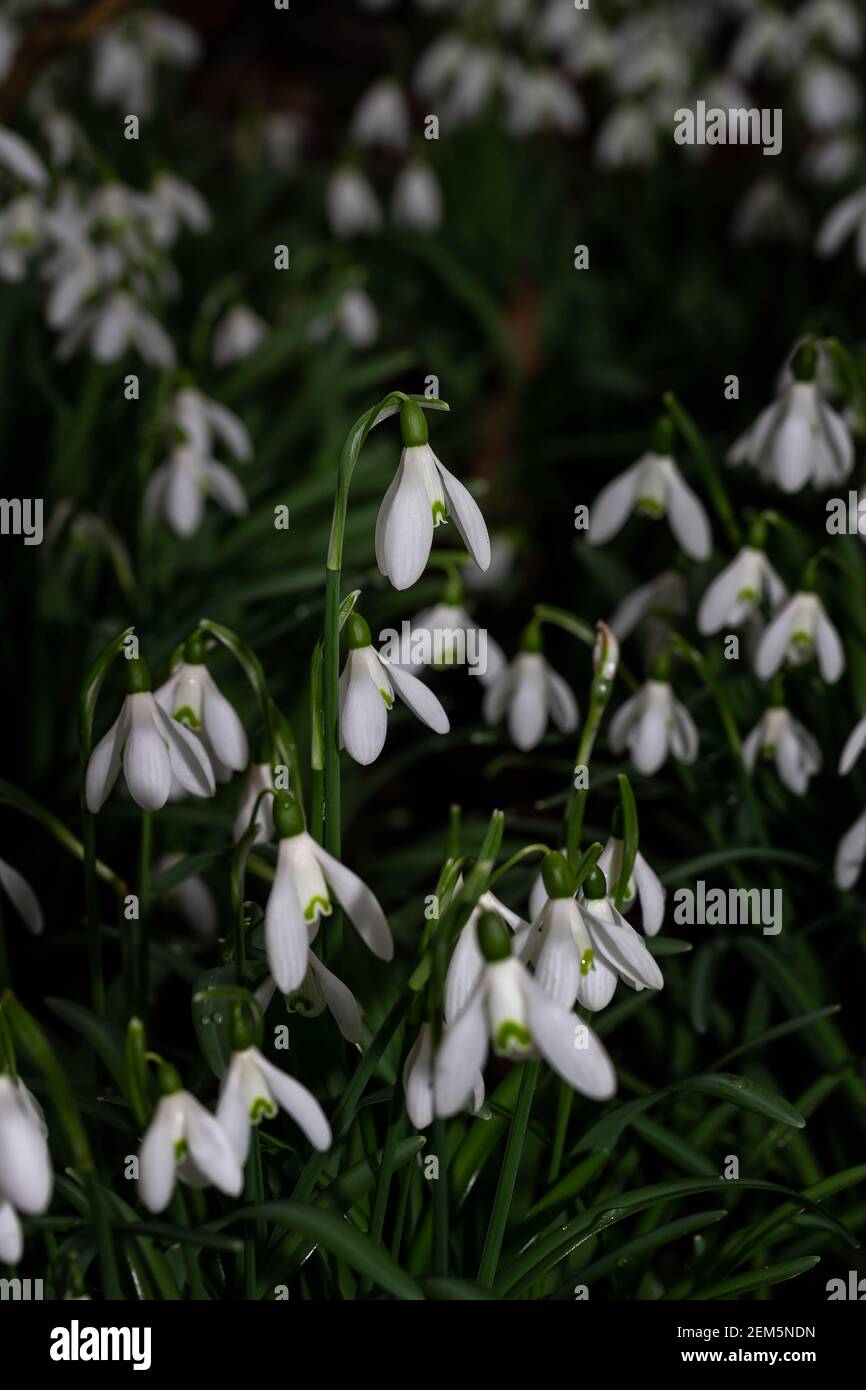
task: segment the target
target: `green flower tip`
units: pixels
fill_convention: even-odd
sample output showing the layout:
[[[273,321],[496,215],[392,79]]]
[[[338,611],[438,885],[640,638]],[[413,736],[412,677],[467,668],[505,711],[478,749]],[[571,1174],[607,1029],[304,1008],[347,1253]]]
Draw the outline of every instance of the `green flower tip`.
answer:
[[[613,812],[611,820],[611,836],[618,840],[623,840],[624,836],[624,818],[621,804],[617,804]]]
[[[241,1003],[236,1003],[233,1009],[231,1025],[231,1043],[233,1051],[237,1052],[246,1051],[253,1043],[252,1033]]]
[[[127,689],[130,694],[136,694],[151,691],[151,680],[147,665],[142,658],[126,658],[126,673]]]
[[[371,633],[368,625],[359,612],[353,611],[346,621],[346,629],[349,649],[354,650],[371,645]]]
[[[401,406],[400,413],[401,432],[404,447],[418,447],[428,444],[428,427],[423,409],[414,400],[408,400]]]
[[[523,631],[520,641],[520,650],[525,653],[543,653],[543,639],[540,622],[533,620]]]
[[[273,808],[273,820],[276,833],[280,839],[293,837],[303,832],[304,828],[303,815],[299,804],[295,797],[288,793],[283,793],[274,797]]]
[[[184,649],[184,659],[188,664],[195,665],[199,665],[204,663],[205,650],[204,641],[202,634],[198,632],[194,632],[186,641]]]
[[[672,421],[668,415],[658,417],[651,434],[651,449],[653,453],[663,456],[670,456],[673,452],[674,433]]]
[[[485,910],[480,916],[477,929],[479,946],[486,961],[490,963],[507,959],[511,954],[511,940],[509,930],[497,913]]]
[[[583,883],[583,892],[586,899],[595,900],[607,897],[607,885],[603,870],[596,864],[590,871]]]
[[[176,1068],[168,1062],[161,1061],[158,1069],[157,1078],[160,1091],[163,1096],[174,1094],[182,1090],[182,1084],[180,1076]]]
[[[805,342],[798,350],[793,361],[793,371],[795,378],[798,382],[809,382],[813,380],[817,365],[817,352],[813,342]]]
[[[573,896],[575,889],[575,880],[565,858],[561,853],[554,851],[547,855],[542,866],[542,877],[548,897],[553,898],[567,898]]]

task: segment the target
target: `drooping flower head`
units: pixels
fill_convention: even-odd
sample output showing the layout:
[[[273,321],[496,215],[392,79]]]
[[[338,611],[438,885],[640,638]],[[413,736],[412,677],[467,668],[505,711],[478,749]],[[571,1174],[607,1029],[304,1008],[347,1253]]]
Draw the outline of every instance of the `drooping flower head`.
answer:
[[[437,734],[449,732],[449,720],[439,700],[418,678],[399,666],[385,661],[372,646],[370,630],[365,620],[355,610],[346,622],[349,652],[340,681],[340,742],[355,760],[363,765],[372,764],[382,751],[387,731],[387,715],[393,707],[396,692],[417,717]]]
[[[572,732],[577,726],[579,711],[574,695],[565,681],[548,663],[543,653],[543,640],[539,623],[531,622],[523,632],[519,654],[486,690],[483,708],[485,722],[493,726],[506,716],[509,734],[516,746],[522,751],[530,751],[542,740],[550,718],[562,733]]]

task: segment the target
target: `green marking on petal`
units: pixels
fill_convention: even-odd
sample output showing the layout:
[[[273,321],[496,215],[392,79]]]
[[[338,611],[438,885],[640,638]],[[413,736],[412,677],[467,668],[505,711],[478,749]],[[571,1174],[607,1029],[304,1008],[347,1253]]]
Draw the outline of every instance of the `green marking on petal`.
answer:
[[[769,742],[763,745],[762,752],[762,757],[765,759],[773,759],[776,754],[776,744]]]
[[[635,509],[637,514],[654,520],[658,520],[663,518],[665,514],[665,506],[655,498],[651,497],[639,498]]]
[[[739,591],[738,598],[739,602],[757,603],[759,596],[758,592],[753,588],[746,586]]]
[[[593,969],[593,953],[592,948],[588,948],[581,953],[580,966],[581,975],[585,976],[589,974],[590,970]]]
[[[317,895],[311,899],[304,909],[304,917],[306,921],[313,921],[317,914],[317,905],[323,915],[330,915],[331,911],[331,905],[330,900]]]
[[[196,729],[201,727],[201,721],[190,706],[183,706],[174,711],[173,718],[191,729]]]
[[[810,649],[813,647],[813,639],[810,633],[803,630],[799,630],[794,632],[791,638],[791,644],[798,647]]]
[[[514,1052],[523,1053],[529,1050],[532,1044],[532,1038],[525,1026],[514,1020],[505,1020],[499,1026],[494,1041],[495,1050],[501,1055],[508,1055]]]
[[[448,520],[447,511],[444,503],[438,499],[432,503],[431,509],[434,528]]]
[[[182,1138],[175,1142],[174,1149],[176,1161],[180,1164],[188,1155],[188,1146],[186,1140]]]
[[[271,1119],[275,1117],[277,1113],[277,1108],[269,1098],[260,1096],[255,1099],[250,1108],[250,1113],[249,1117],[252,1124],[259,1124],[262,1119]]]
[[[389,711],[392,709],[394,704],[393,695],[384,689],[379,688],[379,693]]]
[[[315,1007],[315,1001],[299,990],[286,997],[286,1006],[289,1011],[304,1014],[312,1012]]]

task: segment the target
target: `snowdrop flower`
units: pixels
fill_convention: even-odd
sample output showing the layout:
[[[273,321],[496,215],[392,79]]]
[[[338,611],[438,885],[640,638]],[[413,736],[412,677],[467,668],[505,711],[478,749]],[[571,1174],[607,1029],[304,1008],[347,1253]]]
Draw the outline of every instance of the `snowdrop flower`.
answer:
[[[834,875],[835,881],[840,890],[845,891],[853,887],[860,876],[866,854],[866,811],[864,811],[844,834],[838,846],[834,863]]]
[[[126,291],[116,290],[97,308],[82,315],[80,321],[67,334],[58,347],[58,354],[65,360],[82,344],[87,343],[94,359],[103,363],[117,361],[128,349],[135,349],[147,363],[168,370],[175,366],[174,348],[165,330],[151,313],[143,307]]]
[[[682,477],[672,456],[672,426],[666,418],[656,425],[651,449],[627,470],[603,489],[591,507],[587,542],[592,545],[604,544],[617,534],[633,511],[657,519],[667,516],[674,537],[688,556],[695,560],[705,560],[711,552],[712,540],[708,518],[701,502]]]
[[[664,920],[666,890],[642,854],[638,850],[622,904],[622,913],[628,914],[636,902],[640,903],[644,933],[650,937],[657,934]],[[624,846],[621,830],[621,815],[615,815],[616,824],[597,862],[605,877],[607,883],[612,886],[618,884],[621,872]]]
[[[437,103],[436,109],[440,110],[443,124],[454,126],[472,119],[481,111],[493,88],[498,70],[497,60],[492,52],[468,43],[456,33],[450,32],[435,41],[425,52],[415,70],[414,85],[419,95],[426,100]]]
[[[0,886],[32,934],[39,935],[44,931],[44,920],[41,908],[35,893],[24,877],[12,866],[0,858]]]
[[[362,146],[380,146],[386,148],[402,150],[407,147],[409,136],[409,111],[404,93],[395,81],[387,79],[378,82],[367,91],[357,105],[350,124],[350,136]]]
[[[389,638],[380,652],[391,661],[414,674],[429,668],[441,669],[458,663],[468,665],[471,674],[476,675],[485,688],[491,686],[505,668],[505,658],[501,648],[485,629],[479,627],[464,608],[462,582],[455,574],[446,581],[441,601],[418,612],[408,625],[408,645],[401,634],[399,641]]]
[[[436,1114],[446,1118],[460,1110],[473,1091],[477,1074],[483,1070],[491,1042],[496,1055],[518,1059],[541,1055],[563,1080],[581,1093],[599,1101],[611,1098],[616,1090],[616,1076],[608,1054],[592,1030],[547,994],[514,954],[508,928],[494,912],[484,912],[478,922],[478,940],[485,963],[481,979],[459,1015],[447,1027],[434,1063],[434,1102]]]
[[[196,31],[171,15],[155,9],[136,14],[102,31],[94,40],[93,95],[97,101],[118,104],[126,111],[133,111],[142,116],[149,116],[154,108],[156,68],[160,63],[181,69],[194,65],[200,55],[201,43]]]
[[[509,909],[491,892],[483,893],[461,932],[453,949],[445,979],[443,1009],[446,1022],[451,1022],[461,1013],[465,1005],[480,983],[486,965],[478,939],[478,926],[482,912],[492,912],[502,919],[514,935],[514,949],[518,955],[526,942],[530,926],[520,916]],[[454,894],[460,891],[463,881],[461,875],[454,886]]]
[[[801,666],[816,656],[822,678],[830,685],[840,678],[845,667],[845,656],[838,633],[828,617],[820,599],[815,593],[801,591],[794,594],[768,626],[760,639],[755,658],[755,674],[762,680],[768,680],[778,671],[786,660],[789,665]]]
[[[860,52],[862,43],[862,23],[856,7],[845,0],[809,0],[796,11],[796,23],[806,41],[824,40],[837,55],[852,58]]]
[[[376,341],[379,335],[379,316],[374,304],[366,292],[358,288],[346,290],[337,304],[337,320],[344,338],[351,347],[361,350],[371,347]]]
[[[363,1015],[357,1000],[345,983],[329,970],[311,949],[308,954],[308,969],[302,984],[286,996],[287,1010],[307,1018],[317,1017],[327,1009],[335,1020],[343,1037],[352,1045],[359,1046],[363,1037]]]
[[[185,539],[195,534],[202,523],[206,496],[211,496],[229,515],[242,516],[249,510],[244,490],[233,473],[225,465],[203,455],[194,446],[180,445],[173,450],[168,460],[155,469],[147,485],[144,500],[145,514],[152,519],[161,514],[177,535]]]
[[[219,914],[214,897],[204,879],[199,875],[192,874],[187,876],[161,896],[166,906],[176,910],[193,933],[204,940],[213,941],[217,935],[219,924]],[[184,860],[185,856],[179,853],[161,855],[154,866],[154,878],[158,879]]]
[[[164,248],[172,245],[182,229],[201,234],[209,230],[212,223],[210,211],[203,197],[190,183],[168,172],[161,172],[154,181],[149,206],[149,218],[153,236],[157,245]]]
[[[139,1190],[142,1201],[152,1213],[161,1213],[170,1203],[176,1179],[195,1187],[215,1186],[228,1196],[239,1197],[243,1184],[242,1166],[229,1137],[219,1120],[182,1086],[179,1076],[173,1067],[163,1062],[160,1068],[160,1087],[163,1093],[142,1141],[139,1154]]]
[[[270,792],[273,788],[273,773],[270,761],[259,761],[251,764],[239,804],[233,830],[233,838],[236,843],[244,836],[249,828],[257,800],[261,797],[256,812],[256,835],[252,844],[262,844],[270,842],[274,836],[272,797],[268,795],[261,796],[262,792]]]
[[[234,708],[222,694],[204,662],[204,646],[201,638],[193,637],[187,641],[183,660],[175,668],[166,682],[155,691],[154,697],[163,710],[174,720],[188,728],[200,739],[218,780],[227,781],[233,772],[246,769],[249,757],[248,741],[244,728]]]
[[[681,763],[692,764],[696,760],[698,749],[698,731],[686,707],[675,698],[667,678],[651,678],[621,706],[611,721],[609,736],[610,748],[618,755],[628,749],[635,769],[648,776],[658,772],[671,752]]]
[[[0,215],[0,278],[13,282],[21,281],[26,275],[30,259],[39,248],[43,233],[43,205],[32,195],[23,195],[9,202]]]
[[[648,664],[652,664],[658,654],[669,643],[675,619],[687,613],[688,608],[685,579],[681,572],[668,569],[648,583],[637,588],[619,604],[609,621],[609,625],[619,640],[624,641],[640,623],[645,626],[645,641]]]
[[[349,167],[345,167],[335,171],[329,182],[326,195],[328,216],[334,235],[342,239],[379,231],[381,223],[381,211],[371,184],[359,170]]]
[[[595,159],[601,168],[628,168],[644,166],[652,162],[655,154],[656,134],[651,114],[645,106],[635,102],[625,102],[618,106],[606,116],[599,129],[595,146]]]
[[[23,1238],[18,1214],[38,1215],[44,1212],[50,1203],[53,1187],[53,1175],[47,1141],[47,1132],[39,1106],[22,1082],[7,1074],[0,1074],[0,1264],[17,1265],[23,1252]]]
[[[849,134],[840,133],[828,139],[822,139],[813,143],[805,152],[802,162],[802,170],[806,177],[815,183],[832,184],[839,183],[848,178],[855,170],[860,155],[856,138]]]
[[[801,108],[808,124],[817,131],[830,131],[857,120],[861,110],[861,99],[859,85],[851,75],[838,64],[820,59],[812,59],[801,68],[798,81],[798,92]]]
[[[780,241],[796,244],[804,240],[808,229],[808,221],[804,208],[790,197],[780,180],[772,177],[762,177],[754,180],[736,208],[732,222],[732,238],[738,243],[749,244],[765,241]]]
[[[511,62],[504,68],[503,81],[507,102],[505,121],[506,127],[516,138],[523,138],[548,127],[568,136],[581,129],[586,119],[583,105],[570,83],[555,70],[531,70],[516,62]]]
[[[246,462],[252,457],[252,444],[246,428],[240,419],[230,410],[193,387],[189,386],[180,390],[175,396],[172,407],[173,423],[183,432],[186,441],[203,455],[208,455],[215,442],[223,445],[237,461]]]
[[[796,62],[800,52],[800,37],[795,20],[777,11],[761,7],[742,26],[730,58],[730,65],[735,75],[747,82],[761,72],[774,76],[784,75]]]
[[[503,670],[486,692],[483,707],[483,717],[488,725],[495,725],[507,714],[508,731],[512,740],[521,751],[529,751],[537,746],[543,737],[550,717],[561,732],[570,733],[576,728],[579,716],[577,703],[568,685],[549,664],[543,654],[541,633],[538,624],[530,623],[523,633],[519,655]]]
[[[358,763],[368,765],[377,759],[383,748],[387,731],[387,716],[393,705],[396,692],[417,717],[436,733],[446,734],[451,726],[440,701],[420,680],[397,665],[386,661],[372,647],[369,627],[359,613],[353,611],[346,623],[349,651],[340,681],[340,743]]]
[[[860,272],[866,272],[866,187],[844,198],[831,209],[822,222],[817,235],[816,250],[819,256],[828,257],[836,254],[845,240],[853,234],[856,238],[856,263]]]
[[[402,1081],[407,1111],[411,1124],[419,1131],[428,1127],[435,1118],[434,1097],[433,1034],[432,1024],[426,1022],[421,1025],[417,1038],[405,1059],[402,1074]]]
[[[203,796],[213,795],[215,790],[214,774],[208,756],[199,740],[187,729],[165,713],[152,694],[147,668],[143,660],[129,660],[127,666],[128,693],[118,718],[92,752],[86,772],[85,797],[87,808],[93,814],[100,810],[112,789],[122,768],[126,785],[134,801],[144,810],[153,811],[161,808],[168,800],[174,778],[188,794]]]
[[[283,994],[290,994],[301,986],[307,974],[309,947],[317,932],[322,917],[331,915],[333,893],[367,946],[380,960],[389,961],[393,956],[393,942],[387,922],[377,899],[358,877],[325,851],[304,829],[302,813],[294,797],[285,793],[274,799],[273,818],[279,842],[276,874],[265,913],[265,940],[268,963],[277,985]]]
[[[212,347],[212,360],[217,367],[226,367],[240,361],[251,355],[259,345],[268,330],[265,321],[245,304],[237,304],[227,311],[215,329]]]
[[[491,555],[490,540],[482,514],[466,487],[445,468],[429,446],[427,425],[422,408],[414,401],[406,400],[400,410],[403,447],[399,468],[383,499],[377,519],[375,543],[377,563],[380,571],[398,589],[408,588],[418,580],[425,569],[431,549],[434,529],[450,518],[475,563],[484,571],[489,567]]]
[[[750,772],[754,771],[759,756],[765,760],[774,760],[779,778],[790,791],[801,796],[807,792],[809,779],[820,771],[823,761],[819,745],[810,733],[783,706],[775,705],[765,711],[758,723],[744,741],[742,747],[743,762]]]
[[[705,635],[740,626],[754,613],[765,596],[775,611],[787,598],[787,590],[762,549],[750,544],[742,548],[735,557],[709,585],[701,601],[697,621],[699,631]]]
[[[262,1119],[273,1119],[281,1108],[296,1122],[314,1148],[322,1152],[331,1147],[331,1129],[320,1105],[311,1092],[268,1060],[252,1043],[247,1030],[236,1021],[234,1025],[236,1048],[222,1083],[216,1115],[217,1121],[224,1132],[239,1165],[245,1165],[249,1152],[251,1126],[259,1124]]]
[[[846,421],[829,406],[814,378],[818,353],[808,342],[798,349],[793,366],[795,379],[737,440],[728,452],[727,461],[735,466],[747,461],[756,466],[763,481],[776,483],[786,493],[796,492],[810,482],[818,488],[840,482],[850,473],[854,460],[853,440]]]
[[[619,978],[635,989],[662,989],[664,982],[659,968],[640,935],[622,917],[607,894],[605,873],[596,865],[584,882],[581,901],[575,897],[575,881],[563,855],[556,851],[545,858],[542,872],[543,882],[549,896],[539,923],[534,926],[524,949],[524,960],[534,960],[536,983],[562,1008],[571,1009],[577,999],[583,1007],[596,1011],[608,1006]]]
[[[14,180],[36,190],[44,189],[48,182],[48,173],[41,159],[27,142],[16,133],[0,125],[0,169]]]
[[[401,170],[395,183],[391,205],[392,216],[396,224],[405,230],[427,233],[435,231],[441,224],[443,212],[442,196],[440,186],[431,168],[426,164],[419,161],[412,161]]]

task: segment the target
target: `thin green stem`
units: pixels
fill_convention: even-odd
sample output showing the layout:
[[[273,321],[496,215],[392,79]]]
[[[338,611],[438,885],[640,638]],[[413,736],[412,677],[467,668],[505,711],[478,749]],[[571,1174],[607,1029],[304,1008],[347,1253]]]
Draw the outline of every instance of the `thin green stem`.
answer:
[[[12,985],[11,970],[8,953],[5,923],[5,915],[2,908],[2,902],[0,902],[0,992],[6,989],[11,989]]]
[[[145,1019],[149,994],[149,932],[152,831],[152,812],[144,811],[141,818],[139,873],[139,893],[138,916],[135,926],[133,1013]]]
[[[562,1079],[560,1086],[555,1123],[553,1142],[548,1172],[548,1183],[551,1184],[557,1181],[561,1170],[562,1161],[564,1154],[567,1129],[573,1102],[574,1092],[570,1085]]]
[[[444,1119],[435,1117],[432,1127],[432,1146],[438,1161],[438,1170],[433,1193],[433,1274],[444,1277],[448,1275],[449,1253],[449,1204],[448,1181],[447,1128]]]
[[[485,1288],[492,1288],[496,1277],[502,1247],[510,1213],[538,1072],[538,1062],[526,1062],[524,1068],[492,1211],[479,1269],[478,1283]]]
[[[260,1141],[258,1130],[253,1128],[250,1139],[250,1151],[245,1175],[246,1183],[245,1197],[248,1203],[255,1204],[261,1203],[264,1198],[264,1191]],[[250,1235],[245,1239],[244,1258],[244,1295],[247,1300],[255,1300],[257,1296],[256,1265],[256,1240],[262,1238],[263,1223],[254,1223]]]
[[[88,1194],[91,1216],[93,1220],[102,1279],[103,1296],[106,1300],[121,1301],[123,1297],[117,1266],[107,1204],[95,1173],[89,1169],[83,1175]]]

